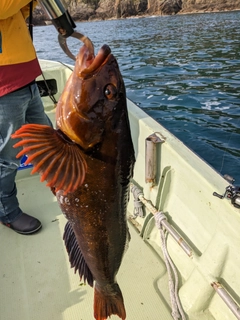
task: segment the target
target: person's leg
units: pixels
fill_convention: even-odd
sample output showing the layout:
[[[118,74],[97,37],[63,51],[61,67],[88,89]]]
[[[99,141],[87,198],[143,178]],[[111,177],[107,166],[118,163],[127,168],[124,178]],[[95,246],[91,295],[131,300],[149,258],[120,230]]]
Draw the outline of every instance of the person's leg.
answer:
[[[15,179],[20,160],[15,158],[17,154],[22,148],[13,148],[13,145],[18,141],[15,139],[11,139],[11,135],[24,124],[27,122],[32,122],[51,125],[50,121],[44,113],[43,106],[37,88],[33,85],[29,87],[16,91],[0,98],[0,221],[5,224],[6,224],[20,233],[31,233],[37,230],[41,227],[41,223],[36,219],[23,213],[19,206],[15,181]]]
[[[20,160],[15,158],[17,154],[22,148],[13,148],[13,145],[17,142],[11,139],[11,134],[13,133],[25,123],[25,115],[28,99],[22,91],[26,92],[25,89],[8,94],[0,98],[0,220],[5,223],[10,223],[22,214],[16,195],[17,193],[15,182],[15,178],[20,161]]]
[[[29,102],[26,112],[26,116],[25,121],[28,123],[42,124],[52,126],[52,124],[50,120],[46,114],[45,114],[43,105],[38,88],[36,84],[34,84],[30,86],[31,99]]]

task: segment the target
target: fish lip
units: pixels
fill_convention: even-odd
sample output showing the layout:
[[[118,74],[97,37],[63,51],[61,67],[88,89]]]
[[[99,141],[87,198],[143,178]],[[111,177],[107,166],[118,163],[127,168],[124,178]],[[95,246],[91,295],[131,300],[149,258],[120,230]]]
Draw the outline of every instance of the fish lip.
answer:
[[[79,69],[78,71],[78,75],[83,78],[85,78],[91,75],[104,64],[111,52],[111,50],[109,46],[105,44],[101,48],[96,56],[93,55],[91,50],[85,45],[81,48],[79,54],[77,58],[76,64],[77,64]]]

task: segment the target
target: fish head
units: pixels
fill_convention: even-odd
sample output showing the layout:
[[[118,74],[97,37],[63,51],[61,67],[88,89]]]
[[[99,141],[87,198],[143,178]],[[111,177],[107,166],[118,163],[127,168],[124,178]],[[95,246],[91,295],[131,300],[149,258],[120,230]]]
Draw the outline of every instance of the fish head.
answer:
[[[66,136],[79,145],[85,150],[92,147],[101,141],[106,127],[106,123],[110,121],[116,122],[121,112],[120,109],[126,106],[126,96],[124,83],[117,62],[110,49],[107,45],[102,46],[96,57],[85,44],[80,50],[76,60],[75,67],[71,76],[67,83],[63,93],[58,103],[56,114],[57,126]]]

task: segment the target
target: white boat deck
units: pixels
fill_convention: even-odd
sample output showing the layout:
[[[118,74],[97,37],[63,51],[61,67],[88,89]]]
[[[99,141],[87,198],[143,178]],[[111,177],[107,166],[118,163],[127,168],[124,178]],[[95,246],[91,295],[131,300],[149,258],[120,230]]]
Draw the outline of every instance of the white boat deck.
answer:
[[[23,211],[33,215],[41,220],[43,227],[39,233],[28,236],[20,235],[5,227],[0,225],[0,309],[0,320],[88,320],[93,319],[93,289],[80,281],[79,277],[70,266],[62,237],[66,219],[62,214],[54,196],[44,183],[40,183],[38,175],[18,179],[18,194],[21,207]],[[125,255],[117,278],[124,297],[127,315],[127,319],[150,320],[171,319],[169,308],[163,297],[167,296],[167,280],[165,276],[165,268],[161,260],[140,237],[138,232],[130,224],[131,239],[129,248]],[[158,280],[163,277],[166,281],[165,285],[158,286]],[[110,319],[119,319],[116,315]]]

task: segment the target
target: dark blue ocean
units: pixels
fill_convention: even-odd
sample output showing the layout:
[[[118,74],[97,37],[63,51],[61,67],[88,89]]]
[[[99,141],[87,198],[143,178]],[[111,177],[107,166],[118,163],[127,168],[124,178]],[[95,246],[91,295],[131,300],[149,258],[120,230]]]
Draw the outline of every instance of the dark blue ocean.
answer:
[[[240,11],[233,12],[196,14],[169,16],[159,16],[129,19],[77,23],[76,30],[88,36],[94,43],[96,52],[105,43],[109,45],[117,59],[125,81],[127,96],[176,136],[219,172],[233,176],[236,180],[235,184],[240,184],[240,30],[239,26]],[[34,27],[34,42],[39,58],[55,60],[67,63],[73,63],[59,47],[57,39],[57,32],[53,26]],[[75,54],[79,51],[80,42],[74,39],[68,39],[68,45]]]

